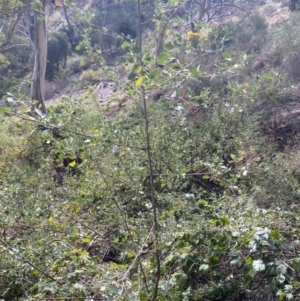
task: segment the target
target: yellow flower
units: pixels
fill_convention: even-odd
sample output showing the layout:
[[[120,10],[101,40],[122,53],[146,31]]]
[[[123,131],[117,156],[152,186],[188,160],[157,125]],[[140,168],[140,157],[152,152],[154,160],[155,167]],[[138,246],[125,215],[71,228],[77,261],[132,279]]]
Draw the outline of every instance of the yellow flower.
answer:
[[[190,30],[190,31],[187,32],[188,39],[192,44],[193,46],[197,46],[198,42],[199,42],[200,34],[198,32],[194,32]]]

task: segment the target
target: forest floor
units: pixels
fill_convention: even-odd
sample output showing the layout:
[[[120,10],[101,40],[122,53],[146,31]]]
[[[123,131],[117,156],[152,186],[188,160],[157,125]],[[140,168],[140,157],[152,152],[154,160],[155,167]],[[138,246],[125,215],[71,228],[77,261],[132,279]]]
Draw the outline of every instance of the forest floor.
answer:
[[[105,81],[98,84],[91,86],[97,94],[98,96],[99,103],[104,106],[111,97],[115,86],[114,82]],[[65,95],[75,100],[79,99],[80,98],[87,92],[87,88],[76,91],[70,92],[68,88],[69,87],[66,87],[58,93],[49,98],[46,98],[46,105],[51,105],[57,102]]]

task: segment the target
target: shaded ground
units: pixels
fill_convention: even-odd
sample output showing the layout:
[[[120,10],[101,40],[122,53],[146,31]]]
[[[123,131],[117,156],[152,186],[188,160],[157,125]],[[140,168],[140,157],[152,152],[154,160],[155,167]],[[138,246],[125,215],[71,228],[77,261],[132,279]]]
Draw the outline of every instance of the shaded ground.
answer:
[[[261,130],[262,134],[267,135],[270,141],[273,141],[277,143],[280,150],[284,150],[299,144],[300,142],[300,85],[293,89],[283,102],[279,103],[272,102],[269,106],[263,109],[262,119],[261,126]]]
[[[101,105],[105,105],[107,101],[111,98],[115,85],[113,82],[103,81],[105,82],[101,82],[97,85],[94,85],[95,92],[97,93],[98,97],[98,99]],[[61,99],[63,95],[67,95],[73,99],[78,99],[86,93],[87,89],[83,89],[78,91],[70,92],[72,93],[69,92],[67,87],[63,88],[60,92],[49,98],[46,98],[46,105],[49,105],[55,103]],[[54,82],[53,85],[55,85]]]

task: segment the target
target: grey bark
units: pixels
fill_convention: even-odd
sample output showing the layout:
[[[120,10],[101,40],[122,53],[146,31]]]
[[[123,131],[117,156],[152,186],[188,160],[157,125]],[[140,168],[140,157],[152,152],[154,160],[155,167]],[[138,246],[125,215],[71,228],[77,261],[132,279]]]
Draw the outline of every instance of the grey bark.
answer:
[[[35,56],[33,72],[31,88],[31,99],[37,101],[37,108],[41,110],[43,114],[47,114],[47,110],[45,105],[44,96],[44,85],[46,68],[47,56],[47,42],[46,21],[45,10],[46,4],[46,0],[41,0],[41,5],[39,11],[35,11],[34,23],[35,25]]]
[[[158,65],[157,60],[163,49],[163,43],[165,34],[167,27],[167,23],[164,25],[163,25],[158,34],[155,41],[154,55],[155,59],[155,67],[159,66]]]

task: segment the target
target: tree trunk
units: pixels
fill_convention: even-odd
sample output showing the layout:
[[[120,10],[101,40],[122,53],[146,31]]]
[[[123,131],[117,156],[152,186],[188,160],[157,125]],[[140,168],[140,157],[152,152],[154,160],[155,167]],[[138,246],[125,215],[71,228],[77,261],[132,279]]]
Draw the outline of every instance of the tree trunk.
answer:
[[[41,6],[39,7],[39,11],[35,11],[34,23],[35,25],[35,32],[34,36],[35,38],[35,56],[33,72],[31,88],[31,99],[37,101],[37,108],[41,110],[43,114],[47,114],[47,111],[44,100],[44,84],[46,68],[47,54],[47,40],[45,8],[46,6],[46,0],[41,0]]]
[[[159,67],[158,66],[157,60],[163,49],[163,45],[165,33],[167,28],[167,23],[164,25],[163,25],[158,34],[155,40],[154,56],[155,58],[155,67]]]
[[[72,29],[72,25],[71,25],[67,11],[67,6],[64,5],[63,8],[63,12],[68,25],[70,31]]]

